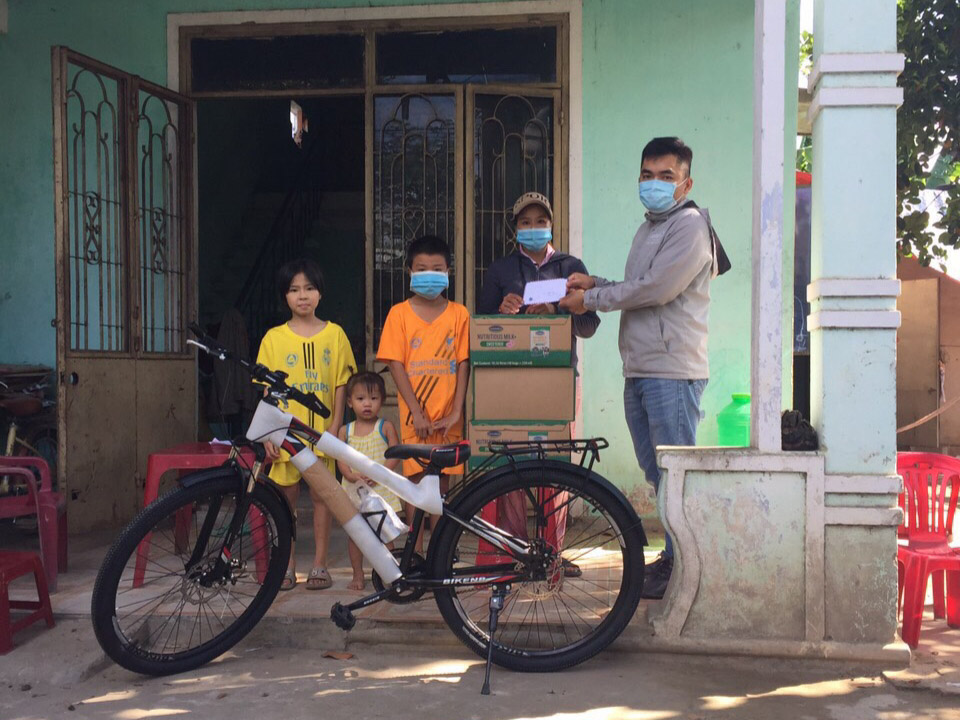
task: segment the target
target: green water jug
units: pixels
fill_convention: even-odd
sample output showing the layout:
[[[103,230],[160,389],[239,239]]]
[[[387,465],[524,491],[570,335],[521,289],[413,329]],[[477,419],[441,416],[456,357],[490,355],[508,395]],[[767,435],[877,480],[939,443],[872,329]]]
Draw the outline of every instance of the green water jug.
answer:
[[[751,397],[749,393],[733,393],[732,401],[717,414],[718,432],[718,445],[723,446],[745,447],[750,445],[750,403]]]

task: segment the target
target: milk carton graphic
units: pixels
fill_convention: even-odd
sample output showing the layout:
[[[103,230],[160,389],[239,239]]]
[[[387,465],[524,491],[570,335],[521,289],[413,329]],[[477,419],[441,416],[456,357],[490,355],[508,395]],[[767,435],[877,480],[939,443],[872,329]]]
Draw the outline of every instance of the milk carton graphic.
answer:
[[[530,331],[530,351],[532,355],[547,356],[550,352],[550,332],[551,328],[548,326],[531,326]]]

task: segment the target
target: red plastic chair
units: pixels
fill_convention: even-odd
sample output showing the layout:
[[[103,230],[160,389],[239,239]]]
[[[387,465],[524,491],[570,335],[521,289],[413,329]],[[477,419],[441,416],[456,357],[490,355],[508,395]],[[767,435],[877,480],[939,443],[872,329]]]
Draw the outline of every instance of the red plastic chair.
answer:
[[[901,633],[903,640],[914,649],[918,645],[925,596],[929,577],[933,576],[935,616],[946,617],[950,627],[960,627],[960,549],[950,547],[949,541],[960,490],[960,459],[932,453],[900,453],[898,457],[898,471],[905,483],[900,505],[904,510],[905,545],[898,546],[898,560],[903,602],[903,623]],[[946,602],[943,608],[945,588]]]
[[[216,467],[223,464],[228,457],[232,447],[228,444],[213,444],[205,442],[191,442],[151,453],[148,458],[143,504],[144,508],[158,498],[161,478],[166,472],[176,470],[182,475],[189,471]],[[139,588],[144,584],[152,536],[148,534],[138,546],[132,587]],[[178,551],[184,546],[189,532],[191,513],[187,507],[178,512],[175,524],[175,540]],[[251,508],[249,521],[254,533],[253,541],[261,548],[266,548],[265,521],[256,522],[263,517],[255,508]],[[265,577],[268,560],[266,552],[262,551],[255,556],[258,578],[262,582]],[[253,452],[247,448],[240,452],[244,462],[249,466],[254,462]]]
[[[48,589],[42,564],[36,553],[19,551],[0,551],[0,655],[5,654],[13,648],[12,638],[13,634],[33,623],[43,619],[48,627],[54,627],[55,623],[50,602]],[[12,581],[27,574],[33,574],[36,585],[38,598],[35,602],[31,600],[9,600],[9,586]],[[28,615],[15,621],[11,617],[11,610],[31,610]]]
[[[0,476],[16,477],[23,482],[29,492],[25,495],[13,495],[0,498],[0,518],[10,518],[33,515],[37,515],[41,556],[49,590],[55,593],[57,586],[57,573],[67,571],[67,522],[65,498],[53,491],[51,478],[48,464],[42,458],[30,456],[0,456]],[[34,471],[39,474],[40,481],[38,485]]]
[[[939,472],[960,473],[960,460],[954,457],[935,453],[913,452],[898,453],[898,470],[903,478],[905,473],[916,472],[922,468],[926,470],[929,484],[933,468],[937,468]],[[944,576],[942,570],[932,573],[934,618],[943,619],[946,614]],[[898,528],[898,541],[909,543],[910,534],[915,532],[918,524],[916,517],[910,522],[906,493],[899,494],[899,505],[904,513],[904,522]],[[903,584],[904,565],[898,560],[898,614],[900,613]],[[950,530],[953,520],[953,512],[949,511],[947,519],[939,524],[944,528],[946,540],[950,540]],[[918,539],[922,541],[926,539],[920,530],[921,535]]]

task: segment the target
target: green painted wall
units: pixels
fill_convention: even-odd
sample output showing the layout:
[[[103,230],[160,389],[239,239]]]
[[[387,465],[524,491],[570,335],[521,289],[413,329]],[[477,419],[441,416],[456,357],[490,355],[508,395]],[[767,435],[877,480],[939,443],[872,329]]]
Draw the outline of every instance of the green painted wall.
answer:
[[[591,273],[622,280],[624,263],[635,229],[644,218],[636,187],[642,147],[652,136],[679,135],[694,149],[692,197],[709,210],[733,264],[733,270],[713,282],[709,345],[711,379],[701,404],[705,416],[698,433],[698,444],[716,444],[716,413],[730,401],[730,393],[750,390],[753,43],[754,3],[750,0],[727,0],[711,3],[693,2],[649,3],[638,13],[635,1],[584,3],[584,260]],[[616,449],[632,447],[623,417],[621,368],[615,353],[619,314],[606,314],[596,336],[584,345],[585,374],[583,399],[585,434],[604,434]],[[786,282],[792,278],[793,196],[793,139],[796,123],[797,50],[789,45],[786,51],[787,107],[785,195],[790,201],[785,211],[784,236],[790,251],[784,265]],[[630,452],[609,452],[600,470],[623,487],[643,480]],[[797,42],[799,1],[791,0],[788,39]],[[785,336],[792,332],[792,286],[785,285]],[[790,364],[785,365],[785,391],[789,399]],[[691,38],[696,29],[709,27],[710,31]],[[631,494],[642,505],[643,491]],[[789,361],[791,348],[785,345],[784,359]]]
[[[642,144],[655,135],[679,134],[695,149],[693,197],[710,209],[735,268],[714,284],[710,349],[712,379],[705,398],[700,443],[715,442],[715,415],[733,392],[749,389],[753,14],[753,0],[675,0],[666,4],[645,0],[583,0],[583,115],[584,259],[591,272],[620,279],[631,238],[643,215],[635,190]],[[55,362],[55,335],[50,323],[55,314],[53,251],[52,152],[49,47],[59,43],[162,84],[166,79],[166,13],[287,7],[397,5],[406,3],[351,0],[312,3],[277,0],[167,0],[124,4],[123,13],[109,0],[9,0],[9,34],[0,36],[0,94],[5,106],[0,118],[0,245],[4,259],[0,267],[0,362]],[[596,337],[585,344],[584,433],[608,436],[617,450],[605,454],[601,470],[623,486],[641,483],[623,418],[621,366],[616,351],[618,317],[607,315]]]

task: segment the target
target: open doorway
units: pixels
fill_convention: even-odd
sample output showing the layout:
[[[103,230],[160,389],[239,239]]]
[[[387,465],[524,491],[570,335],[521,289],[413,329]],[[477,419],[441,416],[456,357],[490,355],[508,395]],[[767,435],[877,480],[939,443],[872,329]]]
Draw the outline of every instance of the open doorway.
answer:
[[[567,18],[561,15],[531,17],[522,15],[436,20],[271,23],[265,22],[178,26],[179,85],[198,105],[199,312],[211,330],[233,306],[244,316],[236,324],[249,327],[248,344],[255,349],[264,331],[282,320],[270,259],[306,254],[315,257],[326,271],[329,286],[320,312],[345,328],[360,366],[376,371],[375,353],[387,311],[409,295],[403,269],[403,248],[416,236],[429,233],[444,237],[454,254],[450,297],[472,308],[486,267],[515,246],[509,211],[516,196],[526,191],[542,192],[555,208],[554,238],[558,249],[567,249],[568,125],[562,121],[568,97]],[[303,107],[310,124],[300,151],[289,136],[290,99]],[[263,235],[293,235],[297,251],[269,252],[274,243]],[[396,407],[395,390],[388,381],[385,413]],[[270,218],[290,231],[270,231]],[[319,214],[288,208],[310,208],[319,203]]]
[[[264,332],[289,317],[275,282],[277,268],[289,259],[303,256],[315,260],[323,270],[326,283],[318,314],[344,327],[359,364],[364,362],[365,271],[364,266],[364,102],[360,96],[296,98],[310,124],[299,147],[291,140],[290,97],[204,99],[197,102],[199,320],[211,332],[233,342],[246,331],[247,348],[253,357]],[[235,414],[236,407],[212,387],[213,377],[201,366],[201,380],[207,395],[207,419],[214,425]]]

